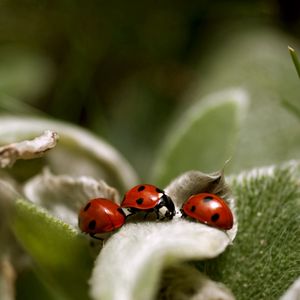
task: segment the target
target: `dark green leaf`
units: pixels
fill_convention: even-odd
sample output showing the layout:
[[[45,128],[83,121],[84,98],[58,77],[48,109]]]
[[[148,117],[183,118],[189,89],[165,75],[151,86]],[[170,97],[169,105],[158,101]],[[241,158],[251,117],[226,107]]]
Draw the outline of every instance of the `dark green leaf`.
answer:
[[[163,145],[161,153],[156,165],[154,178],[156,182],[163,186],[167,184],[171,179],[188,170],[192,170],[196,169],[208,172],[221,169],[226,161],[232,156],[237,140],[241,117],[244,113],[247,95],[241,90],[230,90],[211,95],[191,106],[189,110],[182,116],[181,120],[176,120],[176,125],[173,129]]]
[[[63,296],[66,299],[87,299],[87,283],[92,265],[92,261],[89,250],[87,241],[73,229],[68,225],[53,217],[37,206],[25,200],[18,200],[16,203],[15,215],[13,223],[13,229],[16,236],[25,249],[32,257],[36,265],[36,270],[42,279],[46,281],[48,286],[52,286],[56,293]]]

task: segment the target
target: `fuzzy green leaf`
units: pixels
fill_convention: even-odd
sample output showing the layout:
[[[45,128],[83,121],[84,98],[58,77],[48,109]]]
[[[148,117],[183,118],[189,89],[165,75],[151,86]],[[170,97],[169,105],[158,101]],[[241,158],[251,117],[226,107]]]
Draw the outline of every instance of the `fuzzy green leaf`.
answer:
[[[25,200],[17,200],[15,210],[15,214],[12,226],[16,236],[23,246],[26,251],[31,255],[36,264],[36,270],[42,278],[46,281],[47,285],[52,287],[62,299],[87,299],[87,282],[92,265],[91,257],[89,254],[89,249],[86,240],[67,224],[51,216],[37,206]]]
[[[246,169],[261,167],[274,164],[279,164],[292,159],[300,159],[300,150],[299,101],[300,95],[299,80],[286,48],[291,41],[291,37],[268,27],[259,26],[254,28],[239,27],[236,31],[225,27],[219,33],[218,38],[211,42],[210,47],[211,51],[199,67],[199,76],[185,101],[196,101],[200,98],[214,91],[225,89],[234,85],[241,86],[249,93],[251,101],[244,121],[241,125],[239,138],[237,142],[235,152],[230,163],[226,169],[226,173],[231,172],[238,173]],[[231,37],[224,42],[224,36],[230,29]]]
[[[290,54],[295,67],[298,75],[299,78],[300,76],[300,63],[297,55],[295,51],[292,47],[289,46],[288,49]]]
[[[67,174],[75,176],[90,176],[96,178],[100,178],[121,189],[126,190],[137,182],[137,176],[131,166],[122,156],[119,152],[103,140],[80,128],[64,122],[35,117],[19,117],[8,115],[0,115],[0,144],[7,144],[29,139],[40,135],[43,131],[48,130],[56,131],[60,137],[59,143],[56,148],[45,156],[43,160],[39,160],[40,164],[37,168],[41,168],[43,164],[47,165],[55,174]],[[32,171],[32,161],[29,165],[20,160],[11,171],[14,175],[20,172],[22,181],[23,181],[33,176]]]
[[[275,167],[256,169],[251,172],[243,174],[233,179],[233,191],[237,201],[237,211],[239,226],[239,232],[231,248],[215,260],[208,261],[200,267],[213,279],[225,283],[233,292],[237,299],[278,299],[296,279],[300,272],[299,262],[300,236],[300,198],[299,175],[299,163],[293,162],[282,167]]]
[[[106,242],[96,261],[90,282],[92,298],[96,300],[141,300],[153,300],[157,292],[162,299],[189,299],[193,296],[198,299],[207,299],[207,287],[209,287],[211,299],[232,299],[231,293],[226,293],[227,297],[220,297],[220,291],[216,284],[205,284],[205,278],[198,272],[188,271],[184,268],[177,269],[176,276],[186,278],[188,273],[196,280],[192,282],[182,281],[183,289],[177,285],[179,298],[175,297],[176,292],[172,291],[170,298],[164,298],[163,293],[159,292],[159,285],[168,295],[167,286],[171,285],[170,278],[175,279],[165,273],[165,284],[160,282],[162,272],[165,267],[172,267],[168,270],[174,275],[174,265],[187,260],[202,260],[215,257],[225,250],[234,240],[237,229],[236,218],[234,214],[234,225],[232,229],[226,232],[200,223],[182,219],[178,210],[190,193],[217,192],[225,197],[234,212],[234,199],[228,193],[228,189],[222,173],[206,174],[196,171],[192,171],[183,174],[174,180],[170,185],[165,188],[166,192],[173,198],[177,213],[171,222],[133,222],[125,225]]]
[[[238,131],[240,127],[241,117],[244,113],[245,106],[247,102],[247,96],[243,90],[230,90],[211,95],[191,106],[189,110],[182,116],[181,120],[176,120],[176,125],[167,139],[162,148],[160,156],[155,167],[154,173],[155,181],[161,185],[165,185],[174,177],[185,171],[192,169],[198,169],[209,173],[213,170],[222,168],[225,161],[229,159],[233,154],[234,149],[238,136]]]
[[[299,300],[300,298],[300,276],[289,288],[285,293],[280,299],[281,300]]]

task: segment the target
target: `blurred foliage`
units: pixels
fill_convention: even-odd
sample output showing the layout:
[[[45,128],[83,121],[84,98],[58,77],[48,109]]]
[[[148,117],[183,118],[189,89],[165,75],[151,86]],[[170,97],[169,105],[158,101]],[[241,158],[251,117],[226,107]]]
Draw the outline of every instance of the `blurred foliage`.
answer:
[[[85,126],[103,137],[125,155],[145,179],[152,177],[152,165],[158,149],[164,142],[169,126],[176,123],[183,110],[209,93],[233,86],[240,86],[250,93],[252,102],[245,125],[241,129],[237,145],[230,145],[234,154],[231,170],[236,171],[256,165],[272,163],[298,156],[299,142],[298,134],[300,85],[287,51],[287,45],[295,46],[296,52],[300,34],[300,3],[294,0],[219,1],[166,1],[162,2],[144,1],[66,1],[28,0],[24,1],[4,0],[0,2],[0,112],[10,112],[15,114],[38,115],[44,114]],[[192,141],[198,148],[204,140]],[[204,128],[205,136],[210,134],[209,128]]]
[[[32,104],[36,108],[52,116],[86,126],[104,137],[123,152],[138,169],[143,177],[148,178],[149,166],[154,155],[153,149],[161,143],[172,116],[181,109],[182,96],[193,81],[198,77],[199,63],[207,61],[212,48],[218,48],[231,39],[232,33],[238,27],[243,34],[243,28],[266,24],[278,30],[284,30],[293,34],[296,40],[299,36],[299,4],[295,1],[213,1],[170,1],[153,3],[152,1],[115,1],[107,3],[102,1],[77,2],[61,1],[17,1],[7,0],[0,3],[0,91]],[[219,57],[213,57],[217,63]]]

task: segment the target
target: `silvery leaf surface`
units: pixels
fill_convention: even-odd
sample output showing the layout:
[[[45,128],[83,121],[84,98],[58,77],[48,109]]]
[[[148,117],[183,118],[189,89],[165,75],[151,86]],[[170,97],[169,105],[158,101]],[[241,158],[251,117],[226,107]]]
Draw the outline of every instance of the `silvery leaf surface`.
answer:
[[[46,130],[56,131],[60,137],[58,145],[41,160],[39,160],[40,164],[35,174],[31,174],[33,167],[33,163],[37,163],[37,159],[30,163],[30,166],[18,162],[12,171],[18,167],[24,173],[22,179],[26,180],[42,170],[43,166],[47,165],[55,174],[67,174],[75,176],[90,176],[96,178],[101,178],[124,191],[138,182],[138,178],[131,166],[121,154],[106,142],[93,134],[77,126],[64,122],[42,118],[34,117],[18,117],[4,114],[6,115],[0,115],[0,144],[4,145],[34,138]]]
[[[192,170],[180,176],[170,183],[164,190],[175,199],[177,213],[172,221],[162,222],[129,223],[124,226],[105,243],[103,249],[97,258],[90,282],[92,298],[96,300],[101,299],[135,300],[140,299],[154,299],[159,287],[161,273],[166,268],[185,260],[202,260],[216,257],[225,250],[227,246],[231,244],[236,234],[237,224],[236,220],[233,228],[227,232],[202,224],[180,218],[179,210],[186,196],[195,192],[216,192],[225,197],[234,212],[234,199],[231,197],[222,172],[216,172],[212,174],[206,174]]]
[[[7,145],[0,147],[0,167],[4,168],[7,167],[12,167],[16,160],[21,159],[25,160],[32,159],[40,157],[45,154],[45,152],[55,147],[59,137],[57,133],[49,130],[46,130],[43,134],[37,137],[32,140],[27,140]]]
[[[84,206],[89,199],[100,198],[106,198],[118,203],[120,198],[118,191],[114,188],[107,185],[103,180],[99,180],[86,176],[75,177],[68,175],[54,175],[46,168],[43,173],[29,180],[23,187],[24,194],[26,198],[47,209],[53,214],[65,222],[77,228],[77,220],[78,212],[82,206]]]

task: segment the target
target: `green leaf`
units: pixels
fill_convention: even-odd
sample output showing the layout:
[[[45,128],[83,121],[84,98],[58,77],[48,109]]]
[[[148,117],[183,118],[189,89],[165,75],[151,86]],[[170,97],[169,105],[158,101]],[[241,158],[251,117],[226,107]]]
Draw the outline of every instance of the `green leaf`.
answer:
[[[300,276],[289,288],[280,299],[281,300],[299,300],[300,296]]]
[[[224,40],[224,35],[230,30],[225,25],[220,31],[217,39],[212,40],[210,46],[211,50],[199,66],[199,75],[190,92],[186,97],[185,101],[196,101],[201,97],[217,90],[225,89],[232,86],[242,86],[249,93],[251,101],[246,117],[240,129],[240,133],[235,152],[230,163],[226,169],[226,172],[238,173],[246,169],[281,163],[293,159],[300,159],[300,146],[299,105],[300,91],[299,80],[286,48],[292,38],[271,28],[260,26],[248,28],[243,26],[234,31],[230,26],[231,39]],[[283,103],[280,99],[286,99]]]
[[[44,279],[48,286],[54,288],[54,291],[63,299],[87,299],[88,286],[87,281],[89,277],[92,266],[92,261],[89,250],[87,240],[71,227],[65,223],[53,217],[37,206],[27,201],[19,199],[16,203],[14,220],[12,226],[16,236],[25,249],[31,256],[36,264],[36,269],[40,278]]]
[[[234,300],[235,298],[231,292],[223,284],[218,282],[214,282],[198,271],[195,267],[190,264],[186,264],[182,263],[165,269],[162,275],[161,280],[161,290],[157,295],[156,300],[163,300],[167,299],[174,300],[189,300],[196,299],[203,300]]]
[[[173,198],[177,213],[171,222],[145,222],[127,223],[106,242],[96,261],[90,282],[92,298],[96,300],[107,300],[120,299],[120,294],[123,300],[149,300],[154,298],[159,289],[162,272],[165,267],[170,267],[171,276],[165,273],[166,285],[172,284],[168,281],[174,272],[174,265],[187,260],[202,260],[215,257],[221,253],[231,244],[235,237],[237,228],[237,222],[234,214],[234,225],[232,229],[226,232],[197,222],[192,222],[180,217],[179,209],[189,194],[196,192],[217,192],[225,197],[234,212],[234,198],[228,195],[228,190],[222,173],[205,174],[194,170],[181,175],[172,182],[165,190]],[[187,290],[178,288],[178,293],[184,297],[179,299],[191,299],[191,294],[200,299],[207,299],[207,287],[215,291],[210,293],[218,295],[220,291],[216,284],[206,286],[204,277],[200,274],[189,269],[188,273],[195,278],[194,282],[187,282],[183,280],[182,284],[188,286]],[[177,274],[179,278],[188,276],[185,268],[177,268]],[[228,298],[222,297],[222,299],[232,299],[230,292],[225,294],[229,294]],[[202,287],[195,288],[196,283],[202,285]],[[166,291],[167,287],[164,285],[161,289]],[[163,300],[163,293],[159,293]],[[212,299],[221,299],[216,296]],[[171,296],[169,299],[178,299]]]
[[[299,78],[300,76],[300,63],[297,55],[295,51],[292,47],[289,46],[288,49],[290,54],[295,67],[298,75]]]
[[[300,210],[299,163],[293,162],[285,166],[257,169],[233,178],[232,189],[237,201],[237,211],[239,226],[239,231],[233,244],[226,252],[214,260],[208,261],[201,268],[214,280],[220,281],[227,285],[238,299],[278,299],[299,276],[300,222]]]
[[[76,228],[78,223],[78,213],[80,209],[86,205],[87,200],[101,197],[109,199],[119,204],[120,202],[120,195],[116,189],[107,185],[104,181],[91,178],[86,176],[74,177],[66,175],[55,175],[46,169],[43,173],[36,176],[28,181],[23,187],[23,191],[26,198],[35,203],[45,208],[54,215],[60,219]]]
[[[174,177],[183,172],[192,169],[198,169],[207,172],[217,169],[221,169],[226,161],[233,155],[238,136],[238,132],[240,127],[241,118],[244,114],[245,107],[247,103],[247,94],[242,90],[228,90],[217,94],[213,94],[192,105],[186,113],[178,120],[162,147],[161,152],[154,170],[154,181],[163,186],[167,183]]]
[[[47,288],[43,282],[39,278],[37,273],[30,269],[22,272],[18,275],[16,282],[16,299],[14,300],[40,300],[41,298],[44,300],[58,300],[58,296],[55,293],[52,288]]]
[[[0,115],[0,145],[18,142],[18,141],[30,139],[39,135],[46,130],[52,130],[57,132],[60,137],[59,143],[56,148],[45,156],[43,161],[41,160],[41,164],[46,164],[56,174],[65,174],[77,176],[89,176],[102,179],[122,190],[126,190],[137,183],[138,179],[133,169],[117,150],[100,138],[81,128],[74,125],[58,121],[35,117],[25,117],[6,115]],[[31,171],[32,161],[30,164],[20,161],[13,167],[11,173],[16,174],[21,173],[21,180],[27,179],[33,175]],[[40,168],[39,164],[36,169]]]

